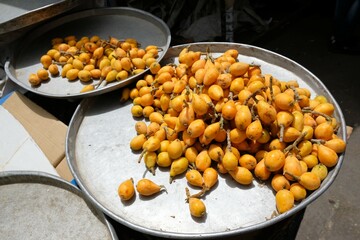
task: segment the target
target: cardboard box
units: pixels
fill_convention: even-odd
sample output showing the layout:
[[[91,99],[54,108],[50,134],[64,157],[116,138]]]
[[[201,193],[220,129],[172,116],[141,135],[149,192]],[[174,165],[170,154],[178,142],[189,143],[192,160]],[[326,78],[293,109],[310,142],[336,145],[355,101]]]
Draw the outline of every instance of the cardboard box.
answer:
[[[64,179],[68,181],[73,181],[74,179],[73,175],[72,175],[68,165],[67,162],[66,158],[64,157],[60,162],[55,168],[59,175]]]
[[[3,100],[2,106],[20,122],[36,143],[60,176],[69,181],[73,180],[73,177],[69,169],[65,156],[65,146],[67,129],[66,125],[51,114],[19,92],[14,91]]]

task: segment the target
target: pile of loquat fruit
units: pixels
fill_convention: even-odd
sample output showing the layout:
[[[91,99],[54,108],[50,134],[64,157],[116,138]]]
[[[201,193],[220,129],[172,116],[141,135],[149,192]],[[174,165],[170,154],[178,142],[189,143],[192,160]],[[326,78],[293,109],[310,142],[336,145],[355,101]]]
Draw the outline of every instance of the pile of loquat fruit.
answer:
[[[132,101],[131,113],[135,119],[139,119],[134,126],[136,133],[129,145],[132,151],[141,151],[138,161],[144,161],[147,169],[155,175],[157,167],[169,169],[170,184],[176,176],[184,176],[189,184],[200,188],[199,192],[192,195],[187,187],[185,192],[191,215],[199,218],[206,214],[205,202],[200,198],[217,183],[219,175],[228,175],[241,185],[251,185],[255,178],[260,181],[269,181],[275,195],[276,208],[279,214],[286,212],[308,196],[311,192],[319,188],[331,168],[335,167],[341,153],[345,151],[346,142],[336,135],[340,124],[334,116],[335,106],[322,95],[312,97],[309,89],[301,88],[296,80],[281,81],[269,74],[263,73],[260,66],[238,61],[239,52],[235,49],[228,49],[214,59],[209,48],[206,52],[192,51],[190,47],[184,47],[178,57],[179,64],[172,63],[162,66],[158,63],[149,66],[151,72],[136,82],[135,86],[122,89],[121,101]],[[156,193],[164,189],[153,182],[148,182],[149,186],[142,184],[139,193]],[[134,181],[127,180],[128,186],[119,185],[119,196],[128,195],[123,189],[132,189],[131,195],[121,199],[130,199],[135,193]]]

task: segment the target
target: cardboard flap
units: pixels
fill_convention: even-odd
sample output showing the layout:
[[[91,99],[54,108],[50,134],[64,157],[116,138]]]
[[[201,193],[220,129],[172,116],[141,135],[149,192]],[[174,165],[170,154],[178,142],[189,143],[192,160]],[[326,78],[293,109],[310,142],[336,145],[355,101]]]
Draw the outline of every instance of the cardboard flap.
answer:
[[[21,123],[44,153],[54,167],[56,167],[65,156],[65,146],[67,126],[51,114],[42,108],[20,93],[15,91],[2,105],[6,109]]]

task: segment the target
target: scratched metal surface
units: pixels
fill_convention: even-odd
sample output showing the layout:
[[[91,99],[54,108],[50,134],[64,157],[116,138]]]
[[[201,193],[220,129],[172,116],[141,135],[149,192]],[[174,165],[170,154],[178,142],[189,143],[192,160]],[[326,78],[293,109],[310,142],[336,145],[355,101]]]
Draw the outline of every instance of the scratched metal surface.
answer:
[[[130,109],[133,103],[129,102],[122,105],[119,101],[120,91],[82,100],[70,123],[66,143],[66,153],[69,165],[80,187],[89,199],[108,215],[117,221],[133,229],[152,235],[171,238],[190,238],[221,237],[239,235],[262,229],[287,218],[305,207],[322,194],[333,182],[342,164],[344,154],[340,155],[339,161],[336,167],[331,170],[319,189],[315,191],[303,201],[286,213],[272,218],[276,210],[274,193],[268,185],[255,181],[249,186],[241,186],[233,181],[229,176],[220,175],[218,183],[214,189],[206,195],[204,199],[207,209],[207,214],[205,218],[200,220],[192,218],[189,213],[188,206],[185,202],[185,187],[189,187],[183,175],[177,178],[170,185],[168,169],[157,169],[155,176],[147,172],[143,162],[138,163],[139,153],[135,153],[130,150],[129,143],[136,133],[134,127],[136,120],[131,116]],[[205,51],[209,47],[215,58],[218,53],[223,53],[226,49],[235,48],[240,52],[239,60],[261,65],[262,73],[269,73],[281,80],[297,80],[301,87],[305,87],[311,90],[313,96],[317,94],[324,94],[336,107],[335,115],[341,124],[339,131],[339,136],[345,139],[345,121],[339,106],[321,81],[309,71],[290,59],[267,50],[248,45],[223,43],[195,43],[189,47],[193,50]],[[136,181],[144,176],[166,186],[167,191],[150,198],[145,198],[137,196],[129,203],[123,205],[117,194],[117,188],[120,182],[131,177]],[[171,47],[162,61],[167,62],[177,62],[177,57],[180,51],[186,45]],[[190,192],[195,193],[197,189],[190,187]]]
[[[118,239],[114,230],[102,212],[89,202],[78,188],[60,178],[46,173],[28,171],[0,172],[0,239],[57,239],[61,240],[70,239],[103,239],[114,240]]]

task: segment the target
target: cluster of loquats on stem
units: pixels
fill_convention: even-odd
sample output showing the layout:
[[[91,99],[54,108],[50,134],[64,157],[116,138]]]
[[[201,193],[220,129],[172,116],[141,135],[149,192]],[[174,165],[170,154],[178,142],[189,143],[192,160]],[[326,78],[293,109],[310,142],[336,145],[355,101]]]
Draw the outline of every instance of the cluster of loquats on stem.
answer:
[[[206,210],[205,205],[197,201],[217,183],[219,174],[228,175],[241,185],[251,185],[255,178],[261,181],[269,181],[275,193],[276,207],[279,213],[285,213],[310,193],[320,187],[321,182],[327,176],[327,172],[337,164],[338,157],[345,149],[346,143],[336,135],[339,124],[334,116],[334,106],[323,96],[311,97],[310,91],[299,86],[296,80],[280,81],[270,74],[262,73],[261,66],[239,61],[237,49],[229,49],[214,58],[209,50],[204,53],[185,48],[178,55],[179,63],[151,68],[151,74],[146,75],[132,88],[124,88],[121,100],[132,99],[131,114],[138,120],[135,125],[136,134],[129,144],[132,151],[141,151],[139,162],[143,159],[148,170],[155,174],[156,167],[169,169],[170,184],[176,176],[184,175],[189,185],[200,188],[199,192],[192,195],[186,188],[186,198],[193,216],[203,216]],[[149,121],[143,121],[138,118],[144,118]]]
[[[41,83],[49,80],[51,76],[60,76],[71,82],[78,80],[86,84],[80,92],[85,92],[93,90],[103,83],[105,84],[117,81],[122,81],[133,75],[140,73],[152,65],[158,65],[157,58],[161,49],[154,45],[150,45],[142,48],[137,40],[133,38],[129,38],[122,40],[110,36],[108,40],[103,39],[96,35],[90,37],[84,36],[79,39],[75,36],[71,35],[63,38],[55,38],[51,40],[52,48],[39,58],[43,67],[35,73],[30,74],[28,80],[32,86],[39,86]],[[97,83],[90,84],[93,80],[98,80]]]

